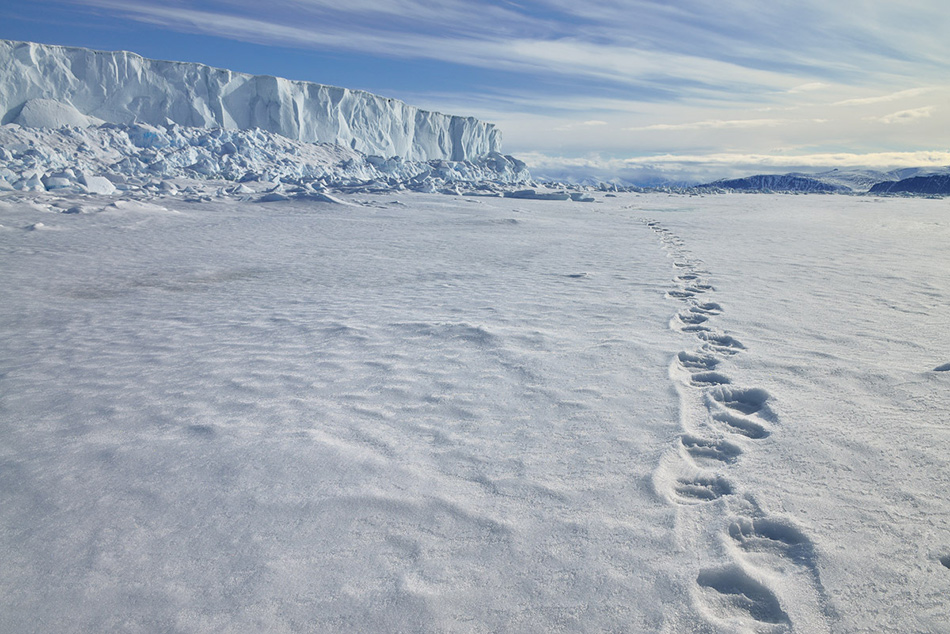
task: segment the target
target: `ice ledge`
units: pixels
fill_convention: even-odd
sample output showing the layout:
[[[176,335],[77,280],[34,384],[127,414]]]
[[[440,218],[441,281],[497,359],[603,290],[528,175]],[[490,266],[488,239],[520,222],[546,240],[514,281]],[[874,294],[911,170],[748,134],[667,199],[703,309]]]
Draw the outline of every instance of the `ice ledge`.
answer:
[[[0,123],[16,122],[28,102],[46,104],[45,115],[51,115],[48,100],[64,105],[51,116],[75,118],[73,113],[117,124],[144,123],[161,126],[173,123],[185,126],[234,130],[264,129],[298,141],[336,143],[369,155],[394,156],[416,161],[439,159],[460,161],[501,151],[501,133],[494,125],[469,117],[453,116],[419,109],[403,102],[360,91],[274,77],[250,75],[193,63],[150,60],[129,52],[107,52],[0,39]]]

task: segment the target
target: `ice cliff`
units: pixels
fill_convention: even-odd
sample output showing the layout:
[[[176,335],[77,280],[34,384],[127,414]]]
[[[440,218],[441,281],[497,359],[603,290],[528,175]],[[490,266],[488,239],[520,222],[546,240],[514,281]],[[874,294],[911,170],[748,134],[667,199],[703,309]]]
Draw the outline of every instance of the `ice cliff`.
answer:
[[[105,52],[0,39],[0,123],[20,123],[40,128],[46,119],[74,126],[84,122],[97,123],[168,125],[235,130],[263,129],[297,141],[335,143],[368,154],[417,161],[441,160],[462,161],[500,151],[501,133],[491,124],[468,117],[452,116],[419,109],[402,102],[360,91],[274,77],[244,74],[199,64],[150,60],[129,52]]]

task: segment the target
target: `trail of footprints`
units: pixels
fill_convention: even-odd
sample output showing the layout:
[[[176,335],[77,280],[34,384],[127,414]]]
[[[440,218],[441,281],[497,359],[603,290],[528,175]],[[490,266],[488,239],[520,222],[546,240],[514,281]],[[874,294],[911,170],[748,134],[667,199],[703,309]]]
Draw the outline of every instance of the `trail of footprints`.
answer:
[[[658,492],[677,505],[714,505],[714,515],[720,523],[715,537],[723,547],[726,563],[701,568],[696,579],[696,593],[711,618],[729,626],[758,631],[787,631],[794,628],[794,609],[784,606],[780,596],[765,580],[783,577],[782,586],[796,585],[795,596],[810,596],[817,610],[830,616],[818,572],[813,545],[810,539],[790,521],[767,516],[749,493],[745,493],[729,478],[729,468],[771,432],[778,419],[769,404],[770,396],[764,388],[735,386],[721,368],[725,361],[745,350],[745,346],[734,337],[714,327],[714,321],[725,312],[709,295],[716,290],[709,282],[709,272],[685,250],[684,242],[654,219],[642,221],[657,234],[664,248],[674,258],[675,284],[665,294],[683,305],[670,321],[670,328],[695,337],[697,348],[679,352],[671,361],[670,376],[678,385],[683,431],[658,468],[655,479]]]

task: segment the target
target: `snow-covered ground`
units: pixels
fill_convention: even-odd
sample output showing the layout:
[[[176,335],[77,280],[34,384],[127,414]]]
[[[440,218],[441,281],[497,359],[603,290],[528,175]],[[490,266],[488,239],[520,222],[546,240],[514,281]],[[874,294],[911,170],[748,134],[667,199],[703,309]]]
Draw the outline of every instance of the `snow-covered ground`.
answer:
[[[950,215],[945,201],[832,196],[598,197],[597,204],[411,194],[344,196],[346,205],[294,200],[270,203],[154,197],[139,201],[53,190],[2,194],[0,206],[0,632],[458,632],[645,631],[950,632],[950,371],[934,371],[950,362]]]

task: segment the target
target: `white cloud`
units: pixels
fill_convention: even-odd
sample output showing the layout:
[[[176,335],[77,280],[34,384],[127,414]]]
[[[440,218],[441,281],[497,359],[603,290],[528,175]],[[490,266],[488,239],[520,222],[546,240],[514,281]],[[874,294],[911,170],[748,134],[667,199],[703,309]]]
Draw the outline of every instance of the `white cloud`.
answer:
[[[590,128],[604,126],[608,125],[608,122],[599,120],[587,120],[589,121],[575,122],[570,123],[554,128],[558,131],[566,131],[578,129]]]
[[[893,124],[907,124],[915,122],[918,120],[931,117],[935,109],[932,105],[920,108],[904,110],[896,112],[880,117],[872,117],[867,119],[890,125]]]
[[[839,101],[832,104],[834,106],[850,106],[869,105],[900,100],[919,96],[934,91],[936,87],[923,87],[919,88],[909,89],[883,95],[861,98],[855,98]]]
[[[787,91],[792,94],[816,91],[830,87],[830,85],[824,82],[812,82],[800,85]]]
[[[825,119],[812,119],[807,121],[791,119],[770,119],[762,118],[760,119],[726,120],[709,120],[676,124],[655,124],[643,126],[623,128],[628,131],[669,131],[710,129],[717,130],[721,129],[744,128],[771,127],[790,125],[800,125],[804,123],[826,123]]]

